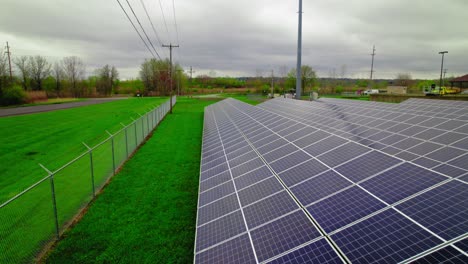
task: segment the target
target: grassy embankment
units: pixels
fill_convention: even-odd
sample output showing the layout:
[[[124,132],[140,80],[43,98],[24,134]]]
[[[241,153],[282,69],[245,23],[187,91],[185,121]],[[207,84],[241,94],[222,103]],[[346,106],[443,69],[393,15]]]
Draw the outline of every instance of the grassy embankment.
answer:
[[[188,99],[180,97],[172,115],[168,115],[163,123],[157,128],[152,137],[123,168],[89,208],[86,214],[65,236],[46,260],[51,263],[192,263],[199,173],[199,168],[204,107],[217,101],[210,99]]]

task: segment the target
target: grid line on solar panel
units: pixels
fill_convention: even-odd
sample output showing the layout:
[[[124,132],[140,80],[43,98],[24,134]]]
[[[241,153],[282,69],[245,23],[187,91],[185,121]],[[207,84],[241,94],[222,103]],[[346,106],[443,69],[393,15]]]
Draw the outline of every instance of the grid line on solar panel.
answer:
[[[407,201],[395,207],[436,234],[448,240],[458,237],[466,233],[468,229],[468,209],[466,206],[468,203],[468,185],[457,181],[452,181],[437,187]]]
[[[404,163],[388,171],[382,173],[372,178],[367,180],[359,185],[389,204],[392,204],[407,197],[426,189],[447,179],[448,178],[417,166],[408,163]]]
[[[452,246],[448,246],[423,257],[418,259],[414,261],[412,261],[412,263],[419,264],[428,264],[437,263],[441,264],[441,263],[445,264],[454,263],[452,264],[459,263],[468,263],[468,256],[467,256],[453,247]]]
[[[255,257],[253,251],[248,235],[245,234],[243,235],[212,248],[201,253],[198,253],[195,257],[195,263],[203,264],[220,263],[230,263],[243,264],[256,263]]]
[[[328,240],[322,238],[314,241],[285,254],[282,254],[278,257],[277,255],[274,260],[267,261],[267,263],[274,264],[290,264],[301,263],[324,264],[332,264],[344,263],[344,262],[327,241]]]
[[[305,215],[303,211],[299,211],[294,213],[293,213],[252,231],[252,239],[254,244],[258,259],[260,262],[268,259],[318,237],[321,237],[319,232]]]
[[[331,236],[340,249],[341,249],[351,262],[362,263],[371,263],[378,262],[395,263],[406,259],[414,255],[425,251],[441,243],[439,239],[433,236],[428,232],[401,215],[392,209],[390,209],[380,213],[357,224],[347,228]]]

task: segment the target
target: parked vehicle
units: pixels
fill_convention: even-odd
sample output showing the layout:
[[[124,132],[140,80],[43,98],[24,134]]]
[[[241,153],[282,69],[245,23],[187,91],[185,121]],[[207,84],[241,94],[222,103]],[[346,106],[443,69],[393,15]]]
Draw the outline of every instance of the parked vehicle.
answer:
[[[423,88],[423,93],[427,96],[443,95],[448,94],[455,94],[459,92],[457,89],[450,89],[446,87],[442,86],[443,87],[435,86],[434,84],[429,87],[427,86]]]
[[[377,89],[370,89],[366,90],[362,93],[365,95],[375,94],[379,94],[379,90]]]

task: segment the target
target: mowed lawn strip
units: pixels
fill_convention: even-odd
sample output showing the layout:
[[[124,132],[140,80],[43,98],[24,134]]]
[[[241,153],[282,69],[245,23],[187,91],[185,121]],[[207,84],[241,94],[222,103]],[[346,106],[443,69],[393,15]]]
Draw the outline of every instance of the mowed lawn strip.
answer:
[[[107,138],[106,130],[114,133],[122,128],[121,122],[127,124],[133,122],[131,118],[135,118],[167,100],[169,98],[131,98],[95,105],[86,106],[70,109],[18,116],[4,117],[0,118],[0,144],[1,148],[0,155],[0,204],[36,182],[46,176],[45,171],[39,167],[38,163],[42,163],[51,170],[55,170],[87,150],[81,142],[93,146]]]
[[[217,101],[179,98],[173,114],[169,114],[156,130],[151,138],[122,169],[91,206],[80,222],[69,231],[47,258],[46,262],[53,263],[191,263],[193,259],[200,159],[204,107]]]

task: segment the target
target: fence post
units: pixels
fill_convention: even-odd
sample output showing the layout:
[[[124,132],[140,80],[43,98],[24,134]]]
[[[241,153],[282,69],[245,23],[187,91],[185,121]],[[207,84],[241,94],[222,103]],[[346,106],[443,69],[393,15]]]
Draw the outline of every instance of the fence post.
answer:
[[[136,120],[132,118],[131,118],[134,122],[135,141],[135,149],[136,149],[138,145],[137,138],[137,133]]]
[[[59,237],[59,230],[58,217],[56,201],[55,189],[54,182],[54,174],[41,164],[39,164],[49,175],[49,176],[51,187],[52,200],[54,216],[56,233],[56,238],[58,241]]]
[[[95,185],[94,174],[94,170],[93,159],[92,150],[88,145],[83,142],[81,143],[89,150],[90,158],[90,168],[91,176],[92,186],[92,190],[93,198],[95,198]]]
[[[143,142],[145,137],[144,132],[144,124],[142,116],[143,117],[141,114],[139,114],[140,116],[139,120],[141,120],[142,128],[142,142]]]
[[[146,115],[147,119],[146,117],[147,123],[147,135],[148,135],[150,131],[149,120],[149,113],[147,113]]]
[[[123,123],[119,123],[123,126],[124,126],[125,132],[125,140],[127,159],[129,155],[128,144],[128,138],[127,125],[126,127]]]
[[[116,172],[115,159],[114,142],[114,137],[110,132],[106,130],[106,131],[109,135],[111,138],[112,154],[113,170],[113,174],[114,176]]]

